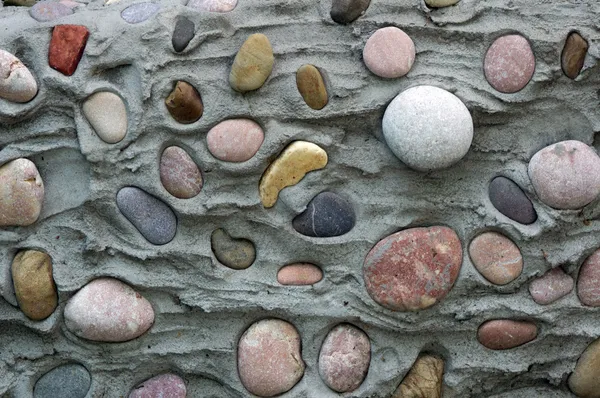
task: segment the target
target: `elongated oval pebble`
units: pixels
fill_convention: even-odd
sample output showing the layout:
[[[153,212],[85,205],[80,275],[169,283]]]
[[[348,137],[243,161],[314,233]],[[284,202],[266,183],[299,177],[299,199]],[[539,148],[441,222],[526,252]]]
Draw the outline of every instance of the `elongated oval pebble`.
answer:
[[[565,273],[560,267],[556,267],[540,277],[532,281],[529,286],[529,291],[533,299],[537,304],[544,305],[550,304],[567,295],[573,290],[574,284],[573,278]]]
[[[571,32],[567,38],[561,56],[561,64],[564,74],[571,79],[575,79],[579,74],[583,66],[588,51],[589,45],[585,39],[577,32]]]
[[[223,13],[232,11],[236,7],[238,0],[189,0],[187,6],[201,11],[214,12],[218,12]]]
[[[469,246],[469,254],[476,269],[490,282],[499,285],[504,285],[509,283],[516,279],[521,273],[523,269],[523,259],[519,248],[509,239],[503,235],[495,232],[486,232],[479,235],[473,240]]]
[[[253,121],[248,119],[230,119],[219,123],[210,130],[207,135],[207,145],[210,152],[214,157],[220,160],[230,162],[243,162],[252,158],[259,150],[264,140],[264,133],[260,125]]]
[[[332,20],[340,24],[347,24],[352,22],[358,18],[365,13],[370,4],[370,0],[333,0],[330,13]]]
[[[299,68],[296,74],[296,81],[298,90],[306,103],[311,109],[319,110],[325,107],[328,102],[328,95],[325,83],[321,73],[315,66],[306,64]]]
[[[491,181],[488,190],[490,200],[493,206],[501,213],[505,216],[519,223],[528,225],[534,223],[537,219],[537,213],[531,201],[522,190],[514,181],[502,176],[498,176]]]
[[[584,305],[594,307],[600,307],[600,249],[598,249],[585,260],[579,272],[577,283],[577,294],[580,300]]]
[[[166,107],[173,118],[180,123],[187,124],[195,122],[201,118],[204,109],[201,97],[195,87],[184,81],[178,81],[173,90],[165,100]]]
[[[187,152],[181,148],[176,146],[170,146],[163,151],[160,162],[160,178],[163,185],[170,194],[181,199],[188,199],[194,197],[200,193],[203,185],[203,181],[202,174],[199,168]]]
[[[195,35],[195,25],[192,21],[185,17],[181,16],[177,19],[172,38],[172,44],[173,48],[176,52],[180,52],[184,50]]]
[[[323,279],[323,273],[321,269],[315,265],[307,263],[297,263],[295,264],[290,264],[283,267],[277,272],[277,279],[280,284],[285,285],[311,285],[317,283]]]
[[[273,51],[270,43],[267,37],[263,34],[251,34],[243,44],[239,50],[234,60],[229,77],[230,84],[233,89],[242,93],[260,88],[266,81],[272,71],[274,60]]]
[[[174,374],[163,374],[151,378],[142,382],[131,391],[128,398],[186,398],[186,394],[187,394],[185,382],[182,378]]]
[[[425,3],[430,7],[438,8],[450,6],[456,4],[460,0],[425,0]]]
[[[44,374],[35,384],[33,392],[33,398],[56,398],[60,397],[69,398],[85,398],[91,386],[91,375],[85,367],[79,364],[66,364],[58,366]]]
[[[140,3],[134,4],[124,9],[121,13],[121,17],[127,22],[131,24],[135,24],[140,23],[146,20],[158,12],[160,5],[153,3],[147,2]]]
[[[517,321],[505,319],[499,320],[491,320],[484,323],[479,327],[477,334],[478,341],[484,346],[493,350],[503,350],[513,348],[527,343],[533,340],[537,337],[537,327],[534,323],[525,321]]]
[[[484,71],[486,79],[491,86],[498,91],[504,93],[514,93],[519,91],[525,87],[531,79],[535,70],[535,57],[527,39],[520,35],[515,34],[500,37],[494,41],[487,51],[484,61]]]
[[[598,398],[600,390],[600,339],[596,339],[586,348],[579,358],[573,371],[568,380],[568,385],[571,390],[577,397],[594,398]]]
[[[315,196],[308,205],[306,210],[294,218],[292,224],[294,229],[298,232],[306,236],[315,237],[331,237],[340,236],[345,234],[352,230],[356,222],[356,217],[352,205],[349,201],[337,194],[332,192],[322,192]]]
[[[44,185],[41,177],[34,163],[27,159],[21,158],[9,162],[0,167],[0,227],[13,226],[27,226],[36,222],[40,214],[44,197]]]
[[[43,22],[51,21],[67,15],[73,14],[73,10],[69,7],[65,5],[58,2],[50,1],[41,1],[32,6],[29,11],[31,17],[38,21]]]
[[[46,253],[34,250],[27,250],[18,252],[12,263],[12,277],[15,294],[21,310],[28,317],[33,320],[42,320],[50,316],[56,308],[58,303],[58,299],[57,292],[53,277],[52,268],[52,258]]]
[[[103,91],[94,93],[86,99],[83,105],[83,113],[96,133],[104,142],[112,144],[119,142],[125,137],[127,130],[127,113],[125,105],[122,99],[117,95],[111,92]]]
[[[37,83],[34,77],[28,68],[16,57],[12,54],[4,50],[0,49],[0,98],[13,102],[22,103],[28,102],[34,98],[38,91]]]
[[[233,238],[223,229],[221,228],[214,231],[211,235],[211,246],[217,260],[229,268],[240,270],[250,267],[254,263],[256,256],[255,246],[250,240],[241,238]]]

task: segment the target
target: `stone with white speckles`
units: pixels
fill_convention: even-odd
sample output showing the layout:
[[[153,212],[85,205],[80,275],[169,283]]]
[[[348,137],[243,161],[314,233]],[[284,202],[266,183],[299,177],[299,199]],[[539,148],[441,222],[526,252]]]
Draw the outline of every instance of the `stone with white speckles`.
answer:
[[[519,91],[525,87],[531,79],[535,70],[535,57],[527,39],[520,35],[515,34],[503,36],[495,40],[486,53],[484,61],[484,70],[485,76],[490,85],[502,93],[514,93]]]
[[[27,226],[36,222],[40,214],[44,197],[44,185],[41,177],[34,163],[27,159],[21,158],[8,162],[0,167],[0,227],[13,226]]]
[[[208,133],[206,138],[209,151],[216,158],[223,161],[232,162],[244,162],[252,158],[260,148],[264,140],[264,133],[260,125],[253,121],[248,119],[230,119],[221,122],[212,128]]]
[[[504,285],[509,283],[516,279],[521,273],[523,269],[523,259],[520,251],[516,244],[503,235],[495,232],[486,232],[479,235],[473,240],[469,246],[469,254],[476,269],[490,282],[499,285]]]
[[[529,291],[534,301],[538,304],[543,305],[547,305],[552,303],[567,295],[573,290],[574,284],[573,278],[565,273],[560,267],[556,267],[540,277],[532,281],[529,286]]]
[[[477,334],[477,338],[480,343],[487,348],[494,350],[504,350],[514,348],[527,343],[535,339],[538,332],[537,327],[533,322],[525,321],[520,321],[505,319],[491,320],[483,323],[478,329]]]
[[[585,305],[595,307],[600,307],[600,248],[587,258],[581,267],[577,282],[577,294],[581,302]]]
[[[368,69],[377,76],[385,78],[397,78],[406,75],[411,69],[415,59],[416,53],[415,47],[413,41],[405,32],[398,28],[394,27],[386,27],[377,30],[368,39],[363,50],[363,59]]]
[[[34,77],[28,68],[16,57],[12,54],[4,50],[0,49],[0,98],[13,102],[22,103],[28,102],[34,98],[38,91],[37,83]]]
[[[181,199],[188,199],[194,197],[200,193],[203,185],[203,181],[202,174],[199,168],[187,152],[182,148],[175,146],[170,146],[165,149],[161,155],[160,168],[160,178],[163,185],[168,192],[174,196]]]
[[[184,380],[179,376],[172,374],[162,374],[144,381],[134,388],[129,395],[128,398],[186,398],[187,391]]]

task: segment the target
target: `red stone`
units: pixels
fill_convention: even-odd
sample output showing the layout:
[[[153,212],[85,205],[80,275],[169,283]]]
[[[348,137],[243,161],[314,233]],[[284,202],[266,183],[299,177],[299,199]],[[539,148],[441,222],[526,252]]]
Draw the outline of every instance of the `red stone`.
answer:
[[[89,34],[88,30],[85,26],[77,25],[58,25],[54,27],[49,49],[49,66],[57,70],[67,76],[71,76],[75,71],[83,54]]]
[[[478,341],[484,346],[493,350],[503,350],[513,348],[524,344],[533,340],[537,337],[537,327],[533,322],[508,320],[491,320],[484,323],[479,327],[477,334]]]

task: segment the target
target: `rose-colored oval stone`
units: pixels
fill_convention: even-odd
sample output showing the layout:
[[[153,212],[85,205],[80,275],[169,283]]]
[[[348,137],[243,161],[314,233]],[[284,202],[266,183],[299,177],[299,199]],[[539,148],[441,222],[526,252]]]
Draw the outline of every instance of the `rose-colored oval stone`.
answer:
[[[546,147],[537,152],[530,160],[528,168],[528,173],[534,189],[540,200],[549,206],[558,209],[579,209],[593,201],[600,193],[600,158],[592,148],[582,142],[574,140],[569,140],[556,143]]]
[[[406,75],[410,70],[415,60],[416,52],[414,44],[411,38],[403,31],[395,27],[385,27],[376,31],[367,41],[363,50],[363,59],[368,69],[377,76],[385,78],[396,78]]]
[[[438,226],[427,228],[412,228],[388,236],[375,245],[366,257],[364,264],[363,275],[368,293],[376,302],[389,309],[399,311],[414,311],[430,307],[447,295],[457,278],[462,264],[462,248],[459,238],[453,230],[447,227]]]
[[[305,365],[301,355],[301,341],[299,333],[293,325],[280,319],[265,319],[252,324],[243,334],[238,345],[238,370],[241,381],[245,388],[251,393],[263,397],[270,397],[281,394],[291,389],[303,377]]]
[[[0,97],[12,102],[23,103],[30,101],[34,98],[38,91],[37,83],[34,77],[28,68],[16,57],[12,54],[4,50],[0,49]]]
[[[529,286],[529,291],[533,299],[537,304],[544,305],[550,304],[565,296],[572,291],[574,284],[573,278],[565,273],[560,267],[556,267],[540,277],[531,282]]]
[[[537,336],[537,327],[534,323],[525,321],[518,321],[503,319],[501,320],[491,320],[484,323],[479,327],[477,334],[478,341],[484,346],[493,350],[503,350],[513,348],[524,344],[534,340]]]
[[[277,278],[278,282],[283,285],[311,285],[321,281],[323,277],[323,273],[321,269],[315,265],[307,263],[299,263],[295,264],[290,264],[283,267],[278,271]]]
[[[218,159],[230,162],[243,162],[252,158],[257,152],[263,143],[264,135],[262,128],[254,121],[247,119],[230,119],[222,122],[213,127],[207,134],[207,140],[208,148],[211,154]]]
[[[0,167],[0,227],[13,226],[27,226],[36,222],[40,214],[44,195],[44,185],[41,177],[34,163],[27,159],[21,158],[12,161]]]
[[[73,333],[85,339],[104,342],[121,342],[130,340],[140,336],[150,328],[154,321],[154,312],[150,303],[142,296],[126,284],[118,280],[110,278],[99,278],[88,283],[69,300],[64,311],[64,319],[66,327]]]
[[[134,388],[129,395],[129,398],[186,398],[186,386],[184,380],[179,376],[172,374],[162,374],[144,381]]]
[[[324,341],[320,351],[318,364],[319,368],[319,373],[324,382],[333,390],[339,392],[347,392],[355,390],[361,385],[365,378],[369,368],[371,357],[371,350],[369,338],[361,329],[349,324],[342,324],[335,327],[329,332]]]
[[[160,175],[161,181],[166,190],[172,195],[181,199],[188,199],[194,197],[200,193],[203,185],[202,173],[196,164],[187,152],[181,148],[176,146],[166,147],[162,154],[160,162]]]
[[[600,306],[600,248],[587,258],[581,267],[577,282],[577,294],[580,300],[584,305],[596,307]]]
[[[523,260],[519,248],[509,239],[503,235],[495,232],[485,232],[473,239],[469,247],[469,253],[474,266],[482,275],[485,278],[492,283],[499,285],[504,285],[509,283],[516,279],[521,273],[523,268]]]
[[[533,76],[535,69],[535,57],[527,39],[520,35],[513,34],[497,38],[487,51],[484,61],[484,70],[485,76],[490,85],[502,93],[514,93],[524,88]]]

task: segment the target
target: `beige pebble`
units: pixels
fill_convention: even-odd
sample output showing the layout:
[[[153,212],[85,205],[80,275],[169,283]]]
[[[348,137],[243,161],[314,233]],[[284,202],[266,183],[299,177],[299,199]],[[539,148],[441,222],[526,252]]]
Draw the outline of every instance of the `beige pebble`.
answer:
[[[34,98],[38,91],[37,83],[34,77],[28,68],[16,57],[12,54],[4,50],[0,49],[0,97],[12,102],[23,103],[30,101]]]
[[[97,134],[104,142],[112,144],[119,142],[125,137],[127,130],[127,112],[123,100],[117,95],[111,92],[105,91],[103,92],[97,92],[88,97],[83,105],[83,113]]]
[[[12,161],[0,167],[0,227],[11,226],[27,226],[32,224],[37,221],[41,211],[44,194],[44,185],[41,177],[34,163],[25,158],[21,158]]]
[[[312,109],[319,110],[325,107],[328,102],[328,95],[325,83],[322,75],[318,68],[312,65],[306,64],[299,68],[296,74],[296,81],[298,90],[307,105]]]
[[[568,379],[568,383],[570,390],[579,397],[592,398],[600,398],[600,339],[596,339],[587,347],[578,360],[574,370]]]

